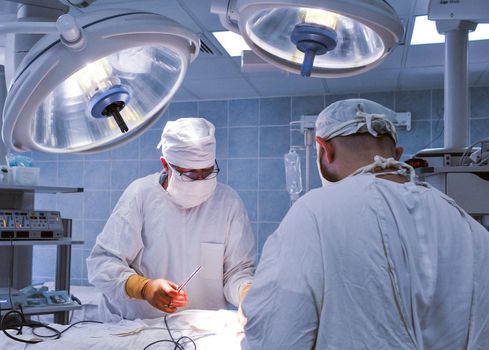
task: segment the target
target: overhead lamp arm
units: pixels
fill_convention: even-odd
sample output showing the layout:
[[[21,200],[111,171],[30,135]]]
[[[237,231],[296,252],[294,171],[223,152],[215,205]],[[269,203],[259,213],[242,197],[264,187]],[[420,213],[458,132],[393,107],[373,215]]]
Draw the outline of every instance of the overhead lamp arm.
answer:
[[[70,7],[85,8],[89,6],[91,4],[97,0],[57,0],[61,3]]]
[[[59,33],[62,41],[65,46],[78,50],[85,44],[85,40],[82,29],[78,25],[74,17],[68,14],[64,14],[59,17],[56,22],[12,22],[0,23],[0,33],[44,34]]]
[[[238,18],[239,16],[236,9],[236,0],[213,0],[211,3],[211,13],[217,14],[221,23],[223,27],[231,31],[239,34]]]
[[[69,7],[86,8],[97,0],[5,0],[7,1],[22,4],[57,9],[67,12]]]
[[[0,34],[7,33],[12,33],[35,34],[46,34],[59,32],[56,26],[56,22],[6,22],[4,23],[0,23]]]
[[[63,3],[63,0],[6,0],[6,1],[29,6],[34,6],[39,7],[61,11],[65,13],[68,12],[69,8],[66,3]]]

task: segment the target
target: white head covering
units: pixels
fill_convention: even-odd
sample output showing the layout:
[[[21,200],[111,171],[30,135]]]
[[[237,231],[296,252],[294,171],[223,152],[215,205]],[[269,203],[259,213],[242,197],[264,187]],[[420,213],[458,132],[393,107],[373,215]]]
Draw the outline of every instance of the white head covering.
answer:
[[[382,135],[388,135],[392,137],[397,144],[397,135],[394,124],[388,119],[393,119],[396,113],[393,111],[375,102],[364,99],[348,99],[336,102],[330,105],[320,113],[316,121],[316,135],[326,140],[339,136],[346,136],[358,133],[365,133],[367,132],[376,137]]]
[[[163,157],[170,163],[184,168],[193,169],[201,169],[210,167],[214,165],[216,151],[215,128],[213,124],[202,118],[182,118],[175,121],[170,121],[166,123],[161,136],[161,140],[157,147],[161,147]]]

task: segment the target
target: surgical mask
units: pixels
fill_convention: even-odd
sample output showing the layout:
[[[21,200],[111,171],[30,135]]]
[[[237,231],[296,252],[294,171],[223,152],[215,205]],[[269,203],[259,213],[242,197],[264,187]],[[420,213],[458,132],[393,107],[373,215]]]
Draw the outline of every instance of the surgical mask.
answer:
[[[213,193],[217,185],[217,178],[214,178],[206,180],[198,180],[189,182],[183,181],[177,171],[170,166],[172,173],[168,181],[167,191],[174,203],[184,208],[192,208],[197,206],[208,200]]]
[[[320,145],[316,143],[317,162],[316,163],[319,174],[320,180],[321,178],[322,187],[327,187],[334,183],[324,178],[322,174],[321,167],[321,155],[320,153],[321,147]]]

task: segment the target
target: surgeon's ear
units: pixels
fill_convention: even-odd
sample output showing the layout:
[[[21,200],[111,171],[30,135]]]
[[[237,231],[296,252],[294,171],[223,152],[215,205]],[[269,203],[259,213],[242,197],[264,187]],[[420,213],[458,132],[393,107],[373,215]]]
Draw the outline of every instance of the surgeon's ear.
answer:
[[[164,171],[164,172],[168,173],[168,164],[164,157],[160,157],[160,160],[162,164]]]
[[[331,142],[326,141],[320,137],[318,136],[316,137],[316,141],[318,144],[320,148],[321,146],[324,150],[324,154],[326,157],[327,162],[330,163],[334,160],[334,148]]]
[[[396,147],[395,150],[395,160],[399,161],[404,151],[403,147]]]

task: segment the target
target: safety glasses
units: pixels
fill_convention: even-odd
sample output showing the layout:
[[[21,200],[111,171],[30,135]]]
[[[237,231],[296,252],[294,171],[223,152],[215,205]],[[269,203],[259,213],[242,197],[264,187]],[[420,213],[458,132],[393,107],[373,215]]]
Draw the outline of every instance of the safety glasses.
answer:
[[[176,166],[172,164],[168,164],[174,172],[174,173],[179,175],[182,181],[189,182],[201,180],[207,180],[215,178],[219,174],[220,169],[216,159],[214,166],[208,168],[202,169],[198,169],[187,171],[182,171],[178,170]]]

